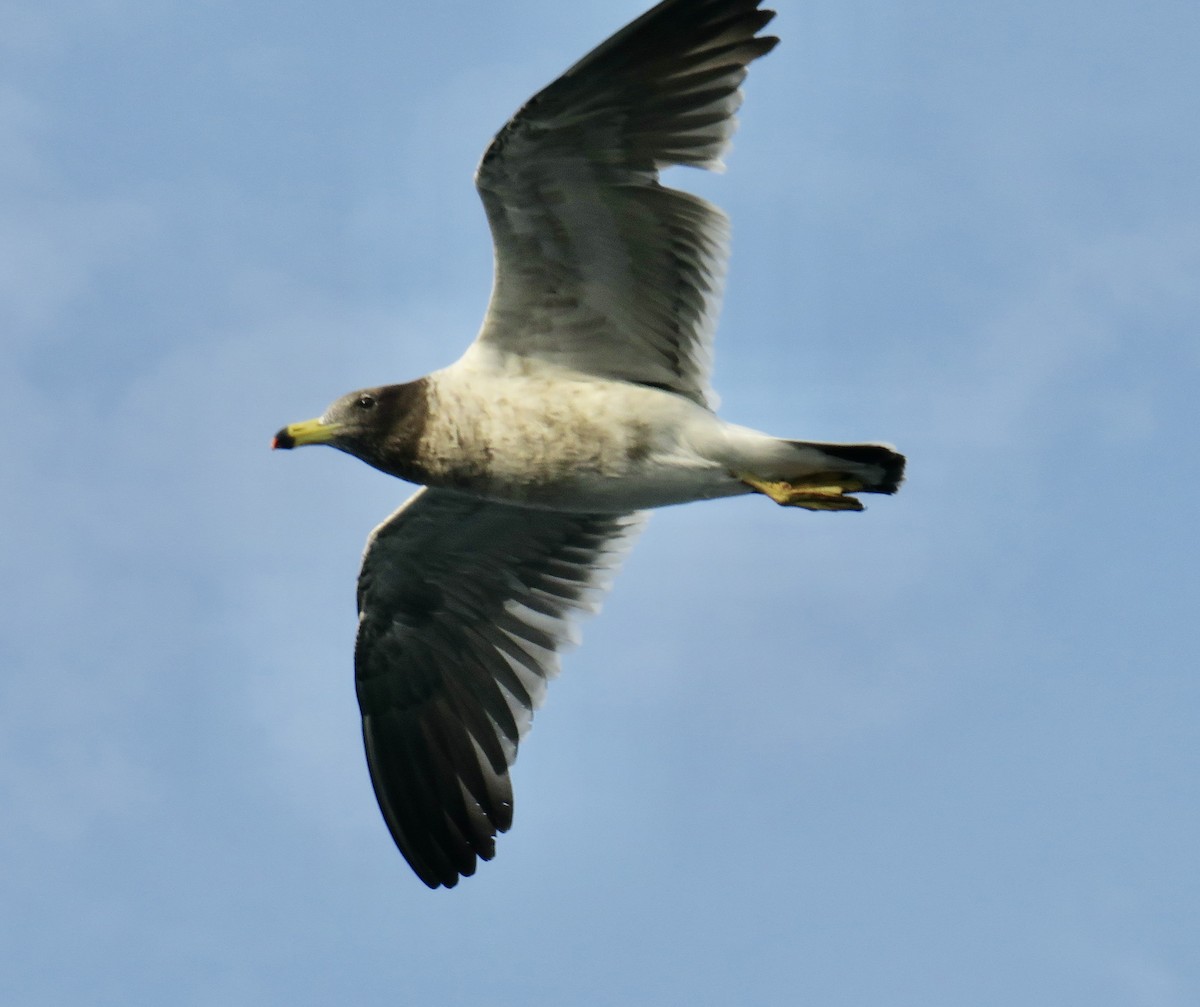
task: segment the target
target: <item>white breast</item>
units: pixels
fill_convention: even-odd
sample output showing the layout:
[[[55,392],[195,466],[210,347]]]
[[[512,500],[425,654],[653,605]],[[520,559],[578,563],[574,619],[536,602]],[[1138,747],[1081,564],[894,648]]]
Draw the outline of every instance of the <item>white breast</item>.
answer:
[[[585,512],[633,510],[746,491],[703,447],[721,435],[725,425],[711,412],[672,392],[537,367],[487,371],[454,366],[430,375],[429,417],[420,450],[431,484],[454,485],[490,498],[532,506]]]

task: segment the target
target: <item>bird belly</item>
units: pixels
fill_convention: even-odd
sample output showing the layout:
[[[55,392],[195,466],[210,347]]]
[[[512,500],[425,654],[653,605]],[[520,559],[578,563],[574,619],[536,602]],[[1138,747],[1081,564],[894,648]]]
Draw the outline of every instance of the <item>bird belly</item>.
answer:
[[[505,376],[482,384],[474,374],[469,391],[439,376],[431,417],[420,447],[423,482],[521,506],[581,512],[622,512],[748,492],[728,469],[695,448],[723,423],[710,411],[674,393],[621,382],[596,380]]]

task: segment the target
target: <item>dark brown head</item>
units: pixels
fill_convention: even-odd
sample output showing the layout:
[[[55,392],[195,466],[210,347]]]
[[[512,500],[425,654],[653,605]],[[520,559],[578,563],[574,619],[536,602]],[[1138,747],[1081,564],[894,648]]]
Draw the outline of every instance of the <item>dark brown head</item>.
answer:
[[[413,382],[355,391],[339,398],[319,418],[289,425],[279,431],[272,442],[272,448],[287,449],[312,444],[327,444],[352,455],[384,471],[403,477],[409,470],[424,428],[427,411],[426,385],[424,379]]]

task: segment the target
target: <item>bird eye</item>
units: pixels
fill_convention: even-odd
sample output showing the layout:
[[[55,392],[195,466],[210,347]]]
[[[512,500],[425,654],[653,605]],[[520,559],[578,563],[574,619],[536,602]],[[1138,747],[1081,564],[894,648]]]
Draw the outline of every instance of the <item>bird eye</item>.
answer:
[[[367,394],[362,394],[357,401],[357,406],[363,410],[371,410],[377,405],[377,401],[374,396]]]

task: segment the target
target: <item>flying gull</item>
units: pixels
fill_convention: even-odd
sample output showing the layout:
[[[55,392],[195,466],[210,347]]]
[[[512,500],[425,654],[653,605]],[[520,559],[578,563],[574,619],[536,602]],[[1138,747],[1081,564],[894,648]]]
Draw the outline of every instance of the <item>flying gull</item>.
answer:
[[[659,183],[659,170],[673,164],[717,169],[731,137],[747,66],[776,46],[778,38],[759,34],[775,15],[756,0],[665,0],[608,39],[526,103],[492,140],[475,174],[495,243],[495,283],[480,333],[457,362],[417,380],[352,392],[335,401],[320,418],[282,428],[273,447],[328,444],[421,488],[369,536],[359,578],[355,674],[369,771],[384,818],[400,851],[425,885],[451,887],[495,853],[495,836],[512,825],[513,801],[509,770],[579,614],[593,609],[650,508],[742,494],[762,494],[779,504],[815,510],[862,510],[855,493],[894,493],[903,477],[904,457],[883,444],[820,444],[777,438],[718,418],[710,385],[712,346],[728,250],[728,219],[711,203]]]

